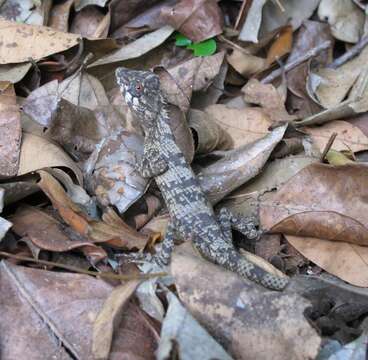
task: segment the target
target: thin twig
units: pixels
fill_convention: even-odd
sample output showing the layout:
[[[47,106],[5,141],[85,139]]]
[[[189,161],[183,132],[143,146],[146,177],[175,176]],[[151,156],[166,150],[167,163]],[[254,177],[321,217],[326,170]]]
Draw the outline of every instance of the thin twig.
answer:
[[[283,71],[287,72],[291,70],[313,57],[317,56],[320,52],[329,48],[332,44],[332,42],[328,40],[317,46],[311,49],[300,57],[291,62],[286,64],[284,68],[279,68],[275,70],[272,72],[262,80],[261,79],[261,83],[265,84],[270,83],[277,78],[283,73]]]
[[[0,251],[0,256],[11,258],[18,260],[31,262],[49,266],[57,267],[61,269],[67,270],[73,272],[99,277],[127,281],[125,280],[143,279],[147,279],[155,277],[162,277],[168,274],[163,272],[161,273],[141,274],[133,275],[127,275],[117,274],[110,272],[99,272],[91,271],[83,269],[73,266],[50,261],[36,259],[24,256],[12,254],[6,252]]]
[[[249,0],[243,0],[241,7],[239,11],[239,13],[235,23],[234,28],[235,29],[237,30],[239,26],[240,22],[242,19],[247,5],[249,5],[246,3],[249,3]]]
[[[280,12],[285,12],[285,9],[280,0],[274,0],[274,1],[280,9],[282,11]]]
[[[361,38],[359,42],[357,43],[347,51],[341,56],[336,59],[331,63],[326,66],[327,68],[336,69],[359,54],[368,44],[368,36],[366,36]]]
[[[335,133],[332,133],[325,147],[321,156],[321,161],[323,162],[328,152],[331,148],[338,134],[336,133],[338,132],[333,132]]]

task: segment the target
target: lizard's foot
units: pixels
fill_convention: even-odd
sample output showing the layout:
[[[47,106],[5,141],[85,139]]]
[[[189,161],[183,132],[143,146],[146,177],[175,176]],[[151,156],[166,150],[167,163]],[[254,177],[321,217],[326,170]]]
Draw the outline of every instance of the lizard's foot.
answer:
[[[231,228],[235,229],[244,235],[249,239],[253,240],[259,238],[262,232],[257,229],[257,222],[255,218],[251,217],[243,217],[238,215],[234,215],[231,211],[226,208],[221,208],[218,215],[218,219],[222,229],[226,238],[231,240]]]

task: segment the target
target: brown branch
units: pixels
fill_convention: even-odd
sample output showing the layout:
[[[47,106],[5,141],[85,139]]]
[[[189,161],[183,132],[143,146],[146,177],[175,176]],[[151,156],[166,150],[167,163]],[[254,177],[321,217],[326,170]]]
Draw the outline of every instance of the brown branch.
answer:
[[[301,56],[293,61],[285,65],[284,68],[279,68],[270,73],[270,74],[263,79],[262,78],[261,83],[265,84],[270,83],[277,78],[283,73],[283,71],[287,72],[291,70],[313,57],[317,56],[320,52],[329,48],[332,44],[332,42],[328,40],[311,49]]]
[[[335,132],[333,133],[332,133],[325,147],[321,156],[321,161],[323,162],[328,152],[331,148],[338,134]]]
[[[12,254],[6,252],[0,251],[0,256],[11,258],[18,260],[31,262],[36,263],[43,265],[51,266],[77,273],[99,277],[120,280],[124,281],[138,279],[149,279],[155,277],[162,277],[168,275],[165,273],[155,273],[147,274],[127,275],[117,274],[110,272],[101,272],[91,271],[80,268],[73,266],[50,261],[36,259],[24,256]]]

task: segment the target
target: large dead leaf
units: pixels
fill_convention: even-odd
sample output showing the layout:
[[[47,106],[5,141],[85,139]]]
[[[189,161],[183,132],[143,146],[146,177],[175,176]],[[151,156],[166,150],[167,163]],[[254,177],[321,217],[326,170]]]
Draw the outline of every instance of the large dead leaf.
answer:
[[[303,312],[309,303],[299,295],[266,291],[232,273],[195,256],[187,244],[176,249],[173,256],[171,267],[180,298],[191,312],[209,331],[219,342],[225,344],[228,351],[237,359],[269,359],[271,353],[273,359],[283,360],[287,358],[300,359],[314,358],[318,352],[321,339],[305,318]],[[213,283],[214,278],[216,279],[216,287]]]
[[[40,26],[34,26],[17,23],[0,19],[0,64],[17,63],[27,61],[30,59],[37,60],[52,54],[60,52],[78,44],[79,35],[61,32],[58,32],[48,27]]]
[[[224,105],[216,104],[217,105],[212,105],[206,108],[206,112],[210,114],[212,118],[216,121],[221,128],[228,132],[232,139],[235,148],[245,144],[248,144],[259,139],[268,133],[268,129],[272,123],[268,116],[261,110],[256,108],[236,109],[229,108]]]
[[[320,127],[313,127],[303,128],[304,131],[308,133],[311,137],[313,142],[318,148],[322,152],[326,146],[333,133],[337,133],[337,136],[331,148],[337,151],[345,150],[355,152],[363,151],[368,149],[368,139],[366,135],[357,127],[348,122],[339,120],[335,120],[328,123]]]
[[[358,165],[354,164],[336,167],[322,164],[312,164],[299,172],[286,183],[270,198],[261,203],[260,214],[262,228],[269,230],[294,235],[349,242],[355,244],[368,246],[368,221],[367,217],[368,207],[366,200],[368,188],[368,167],[364,165]]]
[[[16,175],[18,171],[21,139],[21,127],[19,107],[16,102],[16,96],[14,88],[12,84],[6,84],[6,89],[0,93],[0,126],[1,130],[0,135],[0,177],[7,177]]]
[[[103,304],[113,288],[104,281],[95,279],[89,276],[69,273],[44,271],[12,265],[3,261],[0,264],[1,289],[2,319],[0,323],[2,351],[2,360],[12,360],[18,358],[24,358],[25,353],[29,359],[92,359],[92,338],[93,324]],[[153,352],[157,345],[157,333],[149,321],[138,307],[130,303],[123,314],[120,325],[113,340],[111,355],[110,359],[115,360],[121,359],[129,354],[132,358],[153,359]]]
[[[198,0],[181,0],[172,7],[162,8],[161,17],[177,30],[186,36],[194,42],[199,42],[215,36],[222,32],[223,18],[221,11],[216,1]]]
[[[309,237],[303,237],[288,235],[286,235],[288,242],[300,252],[300,253],[326,271],[356,286],[368,287],[368,247],[347,243]]]

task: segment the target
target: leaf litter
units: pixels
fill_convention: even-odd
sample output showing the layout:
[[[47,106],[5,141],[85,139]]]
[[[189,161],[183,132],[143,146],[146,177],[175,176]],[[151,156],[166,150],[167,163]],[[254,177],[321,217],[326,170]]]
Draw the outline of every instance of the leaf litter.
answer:
[[[3,359],[26,358],[95,359],[207,358],[230,359],[336,359],[353,351],[357,359],[363,359],[367,335],[368,239],[367,195],[368,107],[366,2],[354,0],[188,1],[47,0],[39,1],[4,0],[0,6],[0,40],[0,268],[1,306],[0,341]],[[259,241],[251,241],[234,231],[234,241],[242,255],[271,272],[290,277],[290,285],[282,292],[268,291],[199,257],[186,241],[175,250],[170,267],[161,268],[144,261],[128,262],[126,257],[158,252],[169,221],[164,201],[153,180],[143,178],[137,170],[143,154],[143,131],[120,95],[114,74],[117,66],[152,70],[158,75],[170,110],[171,126],[177,142],[216,211],[224,207],[241,216],[255,218],[263,234]]]

